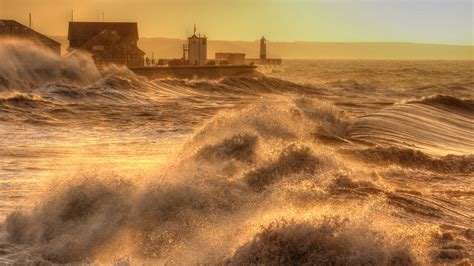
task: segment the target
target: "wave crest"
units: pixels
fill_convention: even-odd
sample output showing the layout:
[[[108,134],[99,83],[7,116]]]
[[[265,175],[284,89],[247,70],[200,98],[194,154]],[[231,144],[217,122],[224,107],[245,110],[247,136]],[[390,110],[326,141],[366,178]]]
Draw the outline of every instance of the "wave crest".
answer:
[[[34,107],[38,105],[38,104],[47,103],[42,97],[38,95],[32,94],[18,93],[18,92],[8,96],[2,97],[0,97],[0,105],[5,105],[3,104],[25,107]]]
[[[303,173],[313,174],[318,169],[322,167],[323,163],[320,159],[315,156],[309,147],[302,145],[293,144],[289,145],[283,150],[275,161],[254,170],[246,174],[245,181],[250,187],[257,191],[262,191],[268,186],[276,182],[280,179],[294,174]]]
[[[428,170],[431,171],[445,173],[458,173],[469,174],[474,173],[474,155],[463,155],[465,156],[448,155],[443,157],[437,158],[432,157],[420,151],[408,148],[390,147],[385,147],[377,146],[379,147],[369,148],[361,150],[347,150],[343,152],[366,162],[384,165],[388,163],[392,164],[396,164],[403,167]]]
[[[456,97],[448,95],[442,94],[435,94],[430,96],[424,97],[419,100],[413,100],[407,101],[413,103],[422,103],[434,106],[436,107],[452,109],[456,110],[463,111],[474,114],[474,100],[470,99],[460,99]]]
[[[247,134],[243,135],[237,134],[229,138],[225,139],[220,143],[213,145],[208,145],[199,150],[196,156],[201,159],[204,159],[210,161],[217,161],[222,160],[235,159],[239,161],[250,163],[255,161],[256,155],[256,149],[258,137],[253,135]]]

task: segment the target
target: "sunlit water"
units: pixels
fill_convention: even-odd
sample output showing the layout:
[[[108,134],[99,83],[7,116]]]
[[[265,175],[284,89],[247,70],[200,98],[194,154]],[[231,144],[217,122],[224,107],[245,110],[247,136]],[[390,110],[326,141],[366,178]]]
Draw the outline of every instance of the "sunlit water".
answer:
[[[260,67],[266,78],[230,77],[218,81],[146,80],[122,68],[112,67],[100,76],[87,57],[60,59],[31,47],[12,42],[0,48],[0,57],[9,59],[0,69],[0,217],[1,221],[0,263],[67,262],[153,264],[159,263],[299,264],[369,264],[384,265],[472,263],[474,248],[474,102],[473,61],[285,61],[281,67]],[[21,60],[26,51],[37,59],[33,65],[23,65]]]

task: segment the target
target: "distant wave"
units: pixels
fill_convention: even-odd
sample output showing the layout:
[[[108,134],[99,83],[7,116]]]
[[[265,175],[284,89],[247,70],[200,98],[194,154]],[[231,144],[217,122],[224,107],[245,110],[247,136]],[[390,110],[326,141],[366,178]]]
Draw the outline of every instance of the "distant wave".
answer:
[[[40,96],[35,94],[15,93],[7,96],[0,96],[0,112],[5,109],[9,109],[9,112],[28,112],[28,109],[32,108],[36,108],[40,109],[42,107],[50,106],[50,102],[45,100]],[[14,110],[11,108],[14,107]]]
[[[0,102],[5,103],[20,103],[29,102],[40,101],[44,100],[41,97],[41,96],[29,94],[17,93],[9,96],[1,97],[0,98]]]
[[[411,103],[421,103],[433,106],[440,108],[445,108],[451,110],[457,110],[466,112],[469,114],[474,115],[474,99],[460,99],[452,96],[440,94],[436,94],[431,96],[421,98],[420,100],[410,100],[406,102]]]
[[[223,95],[248,96],[256,96],[264,94],[290,93],[307,94],[322,94],[321,90],[309,85],[302,85],[276,78],[266,77],[226,77],[216,81],[188,80],[171,79],[155,80],[154,83],[159,86],[162,85],[168,87],[170,86],[179,89],[176,91],[183,91],[178,88],[186,88],[194,93],[200,93],[211,94],[215,96]]]
[[[375,147],[359,150],[346,150],[345,153],[360,160],[362,160],[368,163],[380,164],[395,164],[406,168],[423,169],[436,172],[458,174],[458,173],[465,174],[474,174],[474,154],[461,156],[450,155],[439,158],[434,158],[420,151],[407,148],[389,147]]]
[[[423,98],[419,100],[412,100],[383,109],[373,114],[360,118],[352,125],[347,134],[350,139],[367,143],[392,145],[404,147],[421,149],[429,153],[445,155],[448,154],[472,154],[474,150],[474,116],[473,101],[469,99],[459,99],[451,96],[439,95]]]
[[[225,106],[231,106],[256,100],[262,97],[282,97],[282,94],[287,94],[291,97],[298,95],[320,94],[320,90],[316,87],[300,85],[279,79],[262,77],[257,78],[237,77],[229,77],[218,80],[197,80],[163,79],[150,81],[145,78],[136,75],[127,69],[112,66],[103,70],[101,78],[89,84],[79,84],[75,82],[65,82],[60,78],[53,77],[44,84],[40,82],[18,87],[12,85],[3,95],[23,94],[28,95],[36,95],[49,103],[44,109],[38,108],[34,115],[19,109],[8,110],[8,117],[4,117],[3,121],[31,121],[33,115],[44,122],[51,120],[57,123],[67,122],[74,120],[76,124],[92,123],[112,118],[112,113],[122,112],[121,118],[139,123],[145,119],[172,120],[184,125],[181,121],[190,121],[203,115],[212,115]],[[135,113],[146,113],[151,115],[135,117]],[[83,114],[72,116],[67,113],[79,113]],[[6,111],[4,107],[0,106],[0,112]],[[177,104],[181,106],[177,111],[175,108]],[[121,119],[110,122],[123,122]],[[66,112],[60,112],[56,110],[63,110]]]
[[[336,81],[332,81],[328,83],[324,84],[331,87],[342,88],[348,91],[350,91],[360,93],[369,93],[377,90],[377,87],[371,84],[366,83],[362,83],[358,81],[354,80],[340,80]]]

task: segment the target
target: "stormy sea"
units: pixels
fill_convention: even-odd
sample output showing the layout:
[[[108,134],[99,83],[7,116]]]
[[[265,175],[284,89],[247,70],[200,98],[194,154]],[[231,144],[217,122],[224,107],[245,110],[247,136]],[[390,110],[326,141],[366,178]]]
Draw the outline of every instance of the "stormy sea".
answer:
[[[99,71],[87,54],[58,57],[29,44],[10,41],[0,43],[0,264],[66,264],[160,265],[164,264],[289,265],[471,265],[474,261],[474,61],[431,61],[285,60],[280,67],[259,66],[262,77],[229,77],[218,80],[151,80],[135,75],[124,67],[110,66]]]

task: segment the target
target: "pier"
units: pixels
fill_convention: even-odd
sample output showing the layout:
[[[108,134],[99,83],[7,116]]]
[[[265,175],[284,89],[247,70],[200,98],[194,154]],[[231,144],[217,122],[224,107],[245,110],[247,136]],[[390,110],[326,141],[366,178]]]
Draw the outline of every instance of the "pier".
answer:
[[[183,79],[217,79],[230,76],[236,76],[257,77],[263,75],[257,71],[257,66],[253,65],[206,65],[200,66],[184,65],[182,66],[169,66],[147,67],[129,67],[131,71],[139,75],[144,76],[150,79],[176,78]]]

